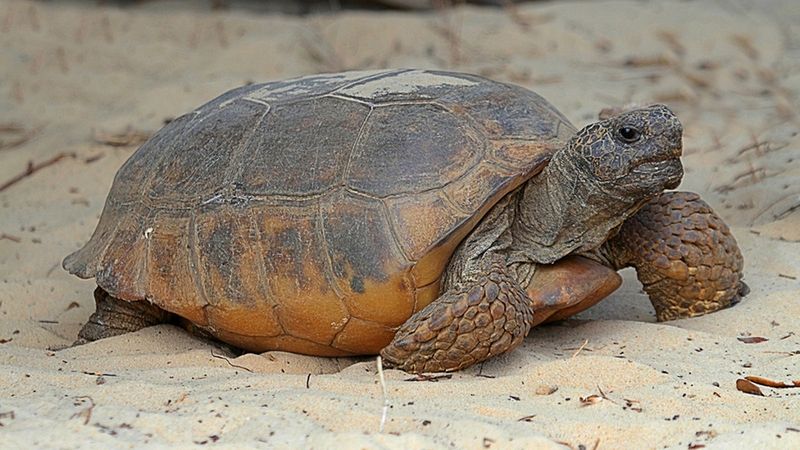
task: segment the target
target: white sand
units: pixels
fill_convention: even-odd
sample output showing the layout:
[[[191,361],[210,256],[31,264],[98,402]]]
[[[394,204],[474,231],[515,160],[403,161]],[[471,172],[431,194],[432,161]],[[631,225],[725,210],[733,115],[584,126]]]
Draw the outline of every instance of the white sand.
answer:
[[[470,8],[428,13],[348,13],[304,17],[204,11],[158,10],[148,4],[128,10],[47,3],[0,1],[0,184],[24,170],[28,161],[43,162],[62,152],[74,154],[0,192],[0,302],[0,448],[99,448],[212,445],[229,447],[546,448],[567,445],[577,448],[800,448],[800,389],[763,388],[764,398],[736,391],[735,379],[751,374],[784,381],[800,379],[800,135],[800,7],[795,0],[769,0],[760,12],[744,1],[700,2],[561,2],[524,5],[512,11]],[[168,325],[61,351],[49,351],[69,344],[93,310],[92,283],[72,277],[60,270],[60,259],[89,239],[114,174],[135,147],[109,147],[94,141],[93,132],[156,131],[162,123],[239,84],[328,71],[385,67],[433,67],[469,71],[528,86],[548,98],[579,126],[589,122],[604,107],[659,101],[669,104],[684,121],[686,177],[680,189],[699,191],[732,226],[746,257],[746,279],[753,291],[739,306],[709,316],[659,324],[630,272],[622,289],[596,307],[560,325],[536,328],[518,351],[438,381],[411,381],[405,372],[386,371],[389,408],[384,433],[379,432],[383,400],[373,359],[320,359],[274,352],[225,360],[223,351]],[[11,148],[4,146],[33,129],[29,140]],[[746,344],[736,337],[767,337],[766,342]]]

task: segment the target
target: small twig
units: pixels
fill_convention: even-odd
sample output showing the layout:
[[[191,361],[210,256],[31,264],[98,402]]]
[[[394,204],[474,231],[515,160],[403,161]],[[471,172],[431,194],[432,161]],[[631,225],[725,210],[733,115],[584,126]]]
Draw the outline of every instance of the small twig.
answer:
[[[0,233],[0,240],[6,239],[11,241],[17,243],[21,242],[21,238],[11,235],[4,233]]]
[[[780,213],[774,215],[775,220],[780,220],[788,216],[800,208],[800,202],[798,203],[793,205],[787,209]]]
[[[624,398],[625,404],[626,405],[622,408],[624,409],[628,408],[632,411],[640,413],[644,411],[639,400],[632,399],[628,399]]]
[[[736,339],[746,344],[756,344],[764,342],[766,342],[770,339],[758,336],[740,336]]]
[[[252,370],[246,367],[232,363],[229,359],[223,355],[221,355],[215,354],[213,349],[212,348],[211,353],[212,357],[223,360],[229,365],[232,367],[241,369],[252,373]]]
[[[0,133],[22,133],[26,130],[24,127],[18,124],[14,123],[0,123]]]
[[[75,404],[75,407],[83,403],[83,400],[89,400],[89,405],[85,408],[80,411],[73,414],[70,418],[74,418],[83,417],[84,421],[83,420],[84,425],[88,425],[91,418],[92,411],[95,406],[95,404],[92,398],[88,396],[79,396],[74,398],[75,400],[80,402]]]
[[[383,405],[379,429],[379,433],[383,433],[386,420],[388,412],[389,404],[385,380],[383,371],[382,360],[380,354],[376,359],[377,369],[382,390]]]
[[[766,141],[759,141],[754,139],[752,143],[742,148],[737,151],[737,156],[741,156],[745,153],[751,150],[756,150],[756,153],[760,153],[761,147],[770,143]]]
[[[416,382],[425,381],[432,382],[436,382],[443,379],[451,379],[453,374],[445,374],[433,375],[419,374],[414,377],[405,379],[404,381]]]
[[[27,142],[40,132],[44,125],[28,130],[26,130],[21,126],[11,123],[4,124],[0,124],[0,133],[8,133],[17,136],[7,141],[0,140],[0,150],[6,150],[14,148],[24,144]]]
[[[789,383],[784,382],[771,380],[763,377],[757,376],[746,376],[745,379],[759,385],[775,388],[789,388],[800,387],[800,380],[796,380],[788,382]]]
[[[602,398],[609,401],[613,403],[616,403],[608,397],[605,393],[600,387],[601,386],[597,385],[597,388]]]
[[[90,164],[97,161],[105,156],[102,152],[98,154],[94,155],[88,157],[84,159],[84,163],[86,164]]]
[[[614,404],[618,405],[618,403],[607,396],[605,392],[601,389],[599,385],[597,387],[599,395],[595,394],[590,395],[586,398],[582,397],[579,398],[581,407],[593,405],[603,400],[609,401]]]
[[[75,158],[76,154],[73,152],[62,152],[49,159],[35,165],[32,161],[29,161],[25,171],[5,182],[0,187],[0,192],[30,176],[36,172],[49,166],[53,165],[66,158]]]
[[[136,146],[145,142],[151,137],[152,133],[142,131],[127,127],[124,131],[115,133],[99,130],[95,130],[93,136],[93,140],[100,144],[116,147]]]
[[[532,25],[544,24],[553,20],[554,16],[550,14],[540,15],[522,14],[516,4],[513,0],[499,0],[499,6],[501,6],[513,22],[519,26],[524,31],[529,31]]]
[[[572,358],[574,358],[585,348],[589,341],[588,339],[585,339],[583,343],[574,353],[571,357]]]
[[[740,34],[738,34],[731,37],[731,39],[736,46],[750,59],[754,60],[759,58],[759,53],[755,46],[754,46],[750,37]]]
[[[433,26],[434,31],[438,33],[448,43],[450,52],[450,59],[447,61],[450,66],[456,66],[460,64],[462,60],[462,40],[461,31],[462,25],[461,21],[454,23],[458,19],[453,19],[454,13],[452,13],[452,2],[449,0],[440,0],[433,3],[434,9],[437,10],[438,15],[441,19],[442,24],[438,26]]]
[[[759,213],[755,215],[753,219],[753,223],[759,219],[765,214],[780,203],[788,199],[790,199],[796,196],[800,193],[796,192],[791,192],[782,196],[776,200],[772,202],[762,209]],[[777,219],[777,215],[773,214],[773,219]]]
[[[797,277],[785,274],[779,273],[778,272],[778,276],[784,278],[790,279],[793,280],[797,280]],[[798,206],[800,206],[799,204]]]
[[[60,260],[59,262],[54,263],[46,273],[45,277],[47,278],[48,277],[57,269],[61,266]]]
[[[491,378],[495,378],[495,375],[483,374],[484,362],[481,362],[479,366],[479,370],[477,374],[475,375],[478,377]]]
[[[764,351],[763,353],[777,354],[784,355],[787,357],[795,356],[800,355],[800,350],[796,350],[794,351]]]
[[[80,373],[92,376],[96,376],[101,377],[99,376],[112,377],[116,377],[117,375],[113,373],[96,372],[84,371],[80,371]]]
[[[305,50],[311,60],[321,66],[322,70],[328,72],[336,72],[346,70],[346,65],[342,58],[336,50],[317,28],[313,28],[310,33],[314,35],[314,40],[308,40],[304,39],[301,43],[301,47]]]

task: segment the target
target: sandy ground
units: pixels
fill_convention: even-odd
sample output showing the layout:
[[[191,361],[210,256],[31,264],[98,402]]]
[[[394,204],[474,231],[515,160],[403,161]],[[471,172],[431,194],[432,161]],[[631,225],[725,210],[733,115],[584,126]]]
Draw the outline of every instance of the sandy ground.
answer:
[[[764,397],[737,392],[735,380],[749,374],[784,381],[800,379],[800,140],[800,5],[794,0],[762,2],[762,12],[743,1],[700,2],[561,2],[524,5],[510,11],[469,7],[418,13],[347,12],[306,16],[160,8],[157,1],[126,10],[56,2],[0,1],[0,184],[33,167],[34,171],[0,193],[0,448],[116,448],[149,445],[248,447],[525,448],[800,448],[800,389],[762,388]],[[115,171],[135,148],[137,138],[155,131],[168,120],[239,84],[325,71],[404,66],[463,70],[521,84],[541,92],[579,126],[591,121],[602,108],[630,103],[666,102],[684,121],[686,177],[680,189],[699,191],[732,226],[746,258],[746,279],[753,292],[737,307],[704,317],[659,324],[631,272],[625,274],[626,284],[608,300],[566,323],[535,329],[518,351],[445,378],[419,382],[399,371],[386,371],[387,415],[383,433],[379,430],[384,399],[373,359],[329,359],[274,353],[227,358],[223,350],[188,335],[181,329],[165,325],[63,351],[93,310],[92,281],[82,281],[61,271],[60,260],[89,239]]]

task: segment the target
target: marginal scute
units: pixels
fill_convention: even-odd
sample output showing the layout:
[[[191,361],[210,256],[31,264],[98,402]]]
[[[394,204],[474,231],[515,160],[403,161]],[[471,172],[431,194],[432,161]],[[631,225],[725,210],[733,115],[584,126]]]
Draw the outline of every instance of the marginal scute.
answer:
[[[146,265],[148,272],[147,298],[159,300],[159,306],[169,311],[177,314],[200,326],[207,325],[203,309],[207,304],[199,292],[195,283],[195,276],[199,276],[194,270],[190,248],[191,220],[182,211],[160,210],[154,218],[152,229],[145,238],[150,240],[150,248]],[[165,303],[163,299],[170,299]]]
[[[319,207],[316,202],[292,205],[272,206],[259,205],[250,207],[260,238],[259,242],[264,270],[263,276],[269,293],[258,301],[275,305],[274,310],[286,333],[300,338],[327,345],[341,329],[349,318],[349,314],[336,289],[326,250],[327,245],[323,238],[319,216]]]
[[[274,309],[266,302],[250,304],[221,303],[217,305],[211,306],[206,309],[207,325],[214,330],[235,330],[237,334],[258,338],[265,337],[275,337],[281,335],[284,331]],[[303,335],[298,332],[298,336]]]
[[[247,349],[252,352],[257,353],[261,353],[278,349],[295,353],[332,357],[345,356],[356,354],[342,350],[326,344],[322,344],[314,342],[301,338],[286,334],[274,337],[256,336],[247,336],[236,333],[235,330],[217,329],[212,332],[221,340],[237,347]]]
[[[393,337],[396,331],[394,328],[374,322],[368,321],[353,317],[347,323],[341,331],[336,336],[331,345],[333,347],[348,352],[356,354],[363,353],[372,353],[377,354]]]
[[[147,280],[147,273],[145,268],[148,244],[145,232],[152,221],[153,211],[147,208],[139,208],[123,217],[116,228],[112,243],[104,254],[101,264],[102,270],[95,275],[98,285],[115,297],[128,300],[144,299]]]
[[[257,251],[252,251],[252,242],[258,241],[251,231],[253,229],[247,211],[240,207],[225,206],[198,213],[196,219],[196,241],[200,275],[206,296],[211,305],[227,304],[242,305],[247,308],[253,308],[258,299],[267,297],[260,279],[258,268],[260,256]]]
[[[89,278],[95,276],[98,270],[102,270],[100,264],[106,251],[112,244],[116,229],[118,224],[118,220],[112,212],[116,208],[113,197],[109,197],[106,201],[104,208],[97,226],[90,240],[79,250],[67,256],[63,262],[63,267],[70,273],[82,278]]]

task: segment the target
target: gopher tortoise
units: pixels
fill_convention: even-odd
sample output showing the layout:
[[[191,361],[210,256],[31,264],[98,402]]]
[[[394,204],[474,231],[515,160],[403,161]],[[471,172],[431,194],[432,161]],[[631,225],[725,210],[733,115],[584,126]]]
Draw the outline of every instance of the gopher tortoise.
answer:
[[[663,104],[644,107],[593,123],[579,131],[545,99],[526,89],[467,74],[427,70],[392,70],[318,75],[237,88],[172,121],[138,149],[117,173],[97,227],[87,245],[64,259],[64,269],[82,278],[96,278],[96,310],[79,334],[78,344],[178,320],[229,344],[254,353],[275,350],[330,356],[380,353],[388,365],[412,372],[455,371],[518,347],[534,324],[566,318],[596,303],[621,285],[617,269],[634,266],[660,321],[695,316],[728,307],[746,293],[741,253],[727,226],[696,194],[663,191],[677,187],[682,177],[682,125]]]

